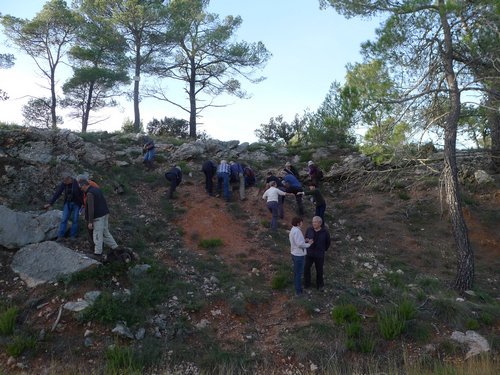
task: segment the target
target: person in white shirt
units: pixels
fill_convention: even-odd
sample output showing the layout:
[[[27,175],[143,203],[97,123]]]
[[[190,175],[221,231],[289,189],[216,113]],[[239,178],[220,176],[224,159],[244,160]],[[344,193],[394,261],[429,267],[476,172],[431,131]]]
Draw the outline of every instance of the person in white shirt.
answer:
[[[279,203],[280,196],[290,195],[279,189],[276,186],[276,181],[269,181],[269,189],[265,191],[265,192],[262,198],[267,200],[267,209],[271,212],[272,216],[271,227],[272,230],[277,230],[277,224]]]
[[[313,243],[312,239],[307,240],[307,243],[305,239],[301,229],[303,222],[302,218],[294,217],[292,220],[292,227],[289,236],[291,247],[291,253],[294,265],[294,282],[297,296],[303,296],[302,281],[302,277],[304,269],[306,250]]]

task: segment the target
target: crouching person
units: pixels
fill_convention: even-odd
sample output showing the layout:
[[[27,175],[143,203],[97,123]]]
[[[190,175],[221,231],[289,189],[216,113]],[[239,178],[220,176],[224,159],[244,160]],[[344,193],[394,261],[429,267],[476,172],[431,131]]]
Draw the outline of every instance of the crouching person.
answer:
[[[93,230],[94,253],[88,256],[101,262],[105,261],[106,257],[103,253],[103,244],[108,246],[113,250],[117,249],[118,245],[109,231],[108,223],[109,211],[106,200],[103,194],[99,188],[90,185],[89,181],[84,177],[79,176],[78,183],[80,187],[85,193],[87,197],[85,208],[85,221],[87,222],[88,228]]]

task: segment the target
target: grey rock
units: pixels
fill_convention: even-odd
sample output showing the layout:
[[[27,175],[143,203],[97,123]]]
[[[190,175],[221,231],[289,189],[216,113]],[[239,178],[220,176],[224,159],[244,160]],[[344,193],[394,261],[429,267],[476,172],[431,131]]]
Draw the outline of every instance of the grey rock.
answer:
[[[170,155],[171,159],[176,161],[179,160],[189,160],[194,159],[199,156],[203,154],[204,150],[203,145],[200,143],[194,142],[196,143],[185,143],[180,146]]]
[[[94,342],[94,338],[89,336],[85,338],[84,343],[85,347],[89,347],[93,346]]]
[[[84,310],[85,309],[90,306],[88,302],[83,300],[79,300],[81,301],[71,302],[69,302],[64,305],[64,308],[67,310],[75,312],[79,312]]]
[[[454,331],[451,336],[451,339],[457,342],[468,345],[469,349],[466,355],[466,359],[472,356],[489,351],[490,350],[490,346],[487,340],[479,334],[477,332],[469,330],[464,333],[458,331]]]
[[[134,336],[130,330],[126,325],[125,323],[117,323],[117,324],[115,327],[112,331],[112,332],[125,337],[132,339],[134,339]]]
[[[84,296],[84,300],[90,304],[88,305],[93,305],[98,297],[101,295],[101,291],[89,291],[91,292],[87,292]]]
[[[481,185],[489,183],[495,180],[488,174],[488,173],[483,170],[478,170],[474,172],[474,177],[478,184]]]
[[[148,269],[152,267],[151,266],[147,264],[140,264],[142,265],[137,265],[130,269],[128,272],[129,277],[134,277],[136,278],[141,276],[147,273]]]
[[[135,337],[137,340],[141,340],[145,337],[146,329],[144,328],[140,328],[137,332],[135,336]]]
[[[0,220],[0,245],[10,249],[16,249],[31,244],[56,238],[58,233],[60,223],[62,216],[62,211],[56,210],[52,210],[41,214],[30,212],[19,212],[11,210],[1,204],[0,209],[0,216],[3,220]]]
[[[48,241],[41,243],[34,244],[21,248],[15,255],[11,267],[13,271],[19,274],[21,278],[30,288],[46,282],[55,282],[60,275],[68,275],[86,269],[98,266],[100,263],[81,254],[75,252],[53,241]]]

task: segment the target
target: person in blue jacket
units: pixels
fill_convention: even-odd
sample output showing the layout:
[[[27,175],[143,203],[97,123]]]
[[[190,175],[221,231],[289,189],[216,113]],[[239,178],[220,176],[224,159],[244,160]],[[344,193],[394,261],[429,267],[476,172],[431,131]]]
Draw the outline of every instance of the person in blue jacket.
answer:
[[[83,193],[76,180],[67,171],[61,174],[61,183],[49,203],[44,206],[45,209],[50,209],[64,191],[64,199],[63,214],[58,234],[57,242],[60,242],[64,238],[66,231],[68,221],[71,217],[72,224],[71,226],[70,237],[75,242],[78,230],[79,211],[83,204]]]

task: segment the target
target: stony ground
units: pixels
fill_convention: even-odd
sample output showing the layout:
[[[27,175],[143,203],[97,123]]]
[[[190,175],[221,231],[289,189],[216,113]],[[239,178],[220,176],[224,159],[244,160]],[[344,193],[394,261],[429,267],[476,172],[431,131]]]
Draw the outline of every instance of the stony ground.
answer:
[[[384,273],[390,270],[412,273],[415,284],[420,276],[438,278],[444,286],[452,281],[455,268],[454,246],[449,222],[441,209],[438,186],[429,186],[424,182],[410,182],[404,189],[410,199],[401,198],[401,189],[380,188],[375,185],[365,185],[358,181],[345,181],[341,183],[324,185],[323,190],[328,202],[327,223],[335,241],[328,254],[325,294],[311,291],[309,298],[315,313],[306,313],[306,305],[297,302],[290,281],[284,290],[269,289],[270,297],[263,304],[248,304],[244,317],[234,314],[225,300],[213,300],[200,311],[188,317],[194,325],[208,320],[218,339],[229,344],[238,343],[251,345],[253,350],[271,355],[274,361],[262,365],[264,374],[266,365],[282,369],[282,373],[300,373],[312,368],[314,363],[303,363],[294,356],[283,355],[282,335],[289,330],[315,322],[331,322],[330,312],[344,293],[364,296],[374,306],[382,302],[369,295],[370,281],[376,278],[387,284]],[[255,278],[256,282],[269,284],[280,264],[291,263],[286,241],[277,247],[275,241],[268,241],[272,234],[261,222],[270,216],[261,197],[263,192],[257,186],[246,190],[247,200],[241,202],[235,190],[229,203],[222,198],[208,197],[204,192],[201,174],[196,173],[179,186],[174,204],[177,212],[176,219],[165,228],[171,240],[148,244],[162,261],[182,270],[189,282],[189,266],[171,257],[166,249],[173,240],[182,241],[187,249],[202,258],[210,254],[198,244],[200,239],[220,237],[224,245],[217,250],[218,256],[243,278]],[[27,290],[10,268],[12,253],[1,251],[0,286],[2,299],[13,297],[30,302],[36,306],[20,318],[38,330],[44,329],[51,337],[51,348],[45,348],[35,357],[9,358],[3,351],[0,355],[1,371],[25,371],[32,374],[57,373],[77,362],[90,370],[102,362],[102,349],[112,335],[107,327],[96,325],[82,326],[68,314],[63,315],[57,328],[50,332],[63,302],[83,295],[87,290],[67,291],[68,297],[61,293],[52,300],[36,299],[46,294],[48,288],[62,288],[58,284]],[[500,234],[495,226],[484,222],[488,212],[500,211],[500,195],[497,191],[476,189],[473,193],[478,205],[464,209],[476,258],[477,285],[498,300],[500,296],[498,273],[500,266]],[[134,187],[141,202],[133,209],[127,210],[128,220],[144,220],[145,212],[151,217],[161,215],[159,199],[169,190],[167,186],[152,187],[145,183]],[[279,231],[286,239],[295,208],[293,198],[287,197],[285,219],[279,222]],[[450,328],[436,320],[431,342],[436,343],[449,336]],[[422,348],[405,340],[402,345],[408,351],[410,360],[416,360],[422,353]],[[400,347],[391,343],[382,342],[375,352],[387,357],[392,350],[400,351]],[[88,349],[84,344],[84,333],[90,329],[95,330],[95,344]],[[305,222],[310,224],[314,211],[312,204],[305,200]],[[84,252],[84,245],[67,243],[68,247]],[[365,319],[373,318],[374,311],[362,311]],[[352,356],[345,348],[338,348],[339,355]],[[109,201],[113,205],[124,197],[114,196]],[[497,335],[500,329],[498,321],[493,329]]]

